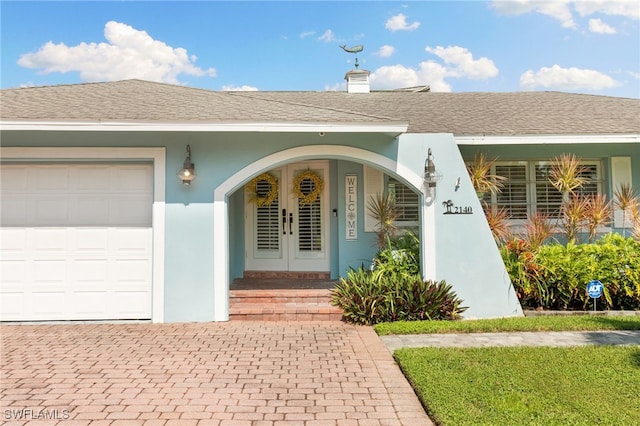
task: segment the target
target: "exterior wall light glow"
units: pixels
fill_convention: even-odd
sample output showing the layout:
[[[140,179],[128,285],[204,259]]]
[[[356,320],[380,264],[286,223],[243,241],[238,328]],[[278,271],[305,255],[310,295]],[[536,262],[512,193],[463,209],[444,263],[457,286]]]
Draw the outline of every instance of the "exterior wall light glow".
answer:
[[[192,180],[194,180],[196,176],[195,169],[195,165],[191,161],[191,150],[190,145],[187,145],[187,149],[185,155],[185,160],[182,169],[177,173],[177,177],[182,181],[183,185],[188,186],[190,185]]]

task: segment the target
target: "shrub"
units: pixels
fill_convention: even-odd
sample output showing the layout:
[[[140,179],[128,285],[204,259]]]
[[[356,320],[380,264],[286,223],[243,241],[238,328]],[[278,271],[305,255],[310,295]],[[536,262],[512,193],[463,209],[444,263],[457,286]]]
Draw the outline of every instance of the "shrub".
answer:
[[[347,321],[357,324],[370,325],[382,322],[422,320],[451,320],[460,319],[460,314],[468,308],[460,306],[462,302],[452,290],[451,286],[444,281],[424,281],[419,274],[410,275],[384,274],[376,274],[372,271],[361,268],[348,271],[347,278],[343,277],[332,291],[332,304],[341,308]]]
[[[346,277],[341,278],[340,282],[332,291],[332,303],[343,310],[345,319],[351,323],[370,325],[378,323],[402,320],[428,320],[459,319],[462,312],[468,308],[461,306],[461,301],[445,281],[424,281],[420,275],[419,260],[419,241],[415,235],[407,234],[397,239],[387,239],[387,248],[379,252],[374,259],[371,271],[362,268],[349,270]]]
[[[601,309],[640,309],[640,242],[613,233],[604,236],[594,244],[576,244],[570,240],[565,246],[557,243],[542,246],[533,251],[523,243],[512,242],[504,246],[501,251],[507,269],[522,305],[529,308],[560,309],[587,309],[592,302],[586,291],[586,284],[595,279],[602,281],[604,288],[603,295],[596,305]]]

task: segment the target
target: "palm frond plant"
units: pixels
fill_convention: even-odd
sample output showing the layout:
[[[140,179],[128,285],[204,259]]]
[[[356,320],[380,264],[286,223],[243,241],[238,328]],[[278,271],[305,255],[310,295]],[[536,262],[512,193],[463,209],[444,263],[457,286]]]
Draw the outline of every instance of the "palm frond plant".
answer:
[[[384,249],[387,243],[388,239],[393,237],[397,229],[395,222],[398,217],[398,211],[395,204],[395,200],[392,193],[386,192],[384,193],[378,193],[370,197],[367,207],[369,213],[377,222],[376,230],[377,240],[377,244],[380,250]]]
[[[486,193],[496,194],[500,192],[504,186],[505,177],[497,175],[492,173],[493,166],[495,165],[496,159],[489,159],[485,153],[476,153],[472,162],[467,165],[467,170],[473,186],[479,198],[482,199]]]
[[[635,204],[637,204],[640,202],[632,187],[630,183],[621,183],[614,191],[614,206],[620,209],[622,216],[622,221],[623,235],[627,236],[626,235],[627,221],[627,214]]]
[[[597,229],[601,226],[606,226],[611,223],[612,209],[612,203],[606,199],[606,195],[602,194],[591,194],[590,196],[586,197],[587,205],[586,215],[589,233],[589,242],[593,241],[597,235]]]

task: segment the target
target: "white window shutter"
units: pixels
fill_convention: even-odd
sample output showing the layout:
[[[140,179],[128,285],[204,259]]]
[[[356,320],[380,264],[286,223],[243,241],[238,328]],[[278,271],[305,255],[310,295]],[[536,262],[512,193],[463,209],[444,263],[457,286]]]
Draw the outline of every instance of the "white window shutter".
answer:
[[[363,166],[364,184],[364,227],[365,232],[375,232],[377,223],[377,219],[376,219],[370,215],[368,210],[369,200],[377,194],[382,194],[384,191],[384,174],[378,169],[366,165]]]
[[[612,187],[614,192],[619,188],[621,184],[626,184],[631,185],[632,181],[631,170],[631,157],[611,157],[611,167]],[[614,211],[614,226],[617,228],[627,228],[631,227],[631,219],[628,211],[623,224],[623,215],[622,210],[616,207]]]

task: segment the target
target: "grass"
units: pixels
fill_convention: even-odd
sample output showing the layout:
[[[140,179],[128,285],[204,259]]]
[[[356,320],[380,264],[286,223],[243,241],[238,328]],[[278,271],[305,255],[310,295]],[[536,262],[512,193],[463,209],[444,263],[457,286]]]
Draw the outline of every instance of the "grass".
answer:
[[[393,354],[435,423],[443,426],[490,425],[494,426],[507,425],[640,425],[640,349],[636,347],[589,346],[569,348],[525,347],[467,348],[404,348]]]
[[[611,316],[589,315],[567,315],[565,316],[553,316],[521,317],[477,320],[449,321],[402,321],[387,323],[381,323],[374,326],[375,331],[380,335],[401,334],[461,333],[492,332],[541,331],[584,331],[607,330],[640,330],[640,316]]]

